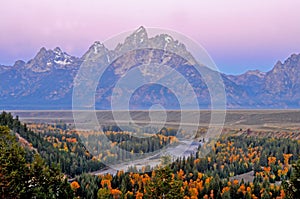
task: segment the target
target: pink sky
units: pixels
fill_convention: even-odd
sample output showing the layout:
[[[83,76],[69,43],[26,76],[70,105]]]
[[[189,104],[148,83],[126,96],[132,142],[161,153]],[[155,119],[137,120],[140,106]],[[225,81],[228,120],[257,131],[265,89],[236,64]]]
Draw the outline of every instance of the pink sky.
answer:
[[[28,0],[2,0],[0,4],[0,64],[13,64],[15,60],[22,59],[26,61],[34,56],[41,47],[52,48],[59,46],[70,54],[81,56],[95,40],[102,41],[114,35],[124,31],[135,29],[142,25],[146,27],[158,27],[170,29],[180,32],[193,39],[205,47],[221,71],[229,73],[241,73],[249,69],[269,70],[277,60],[283,60],[293,53],[300,53],[300,0],[274,0],[270,1],[264,0],[207,0],[203,1],[197,0],[153,0],[149,1],[143,0]]]

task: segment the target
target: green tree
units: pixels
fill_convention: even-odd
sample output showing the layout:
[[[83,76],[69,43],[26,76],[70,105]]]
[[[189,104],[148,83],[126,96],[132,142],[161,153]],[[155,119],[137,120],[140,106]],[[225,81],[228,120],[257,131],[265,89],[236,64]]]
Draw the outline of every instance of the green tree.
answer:
[[[37,154],[36,154],[33,162],[30,166],[30,182],[25,195],[29,198],[72,198],[74,194],[66,178],[65,180],[58,166],[53,165],[52,167],[48,167],[45,163],[43,159]]]
[[[79,196],[80,198],[87,199],[96,199],[97,197],[98,190],[100,187],[100,181],[101,181],[99,177],[94,175],[86,174],[86,173],[76,177],[76,179],[81,187],[77,190],[78,194],[75,196]]]
[[[223,199],[231,199],[231,196],[229,191],[227,191],[224,193],[223,194],[221,197]]]
[[[285,181],[283,184],[283,186],[285,190],[286,194],[286,198],[290,199],[299,198],[300,198],[300,160],[298,160],[296,164],[293,165],[292,177],[291,177],[290,181]]]
[[[161,157],[161,162],[162,166],[166,166],[172,163],[172,157],[169,155],[165,155]]]
[[[98,199],[109,199],[111,194],[110,195],[110,190],[106,188],[100,188],[97,195],[98,195]]]
[[[57,166],[50,167],[46,166],[44,160],[36,153],[33,163],[29,164],[25,162],[25,151],[19,144],[16,139],[16,137],[11,134],[9,128],[7,127],[0,126],[0,194],[1,198],[73,198],[73,192],[66,179],[63,179],[63,176],[60,170]]]
[[[19,198],[20,194],[26,191],[26,183],[29,179],[28,172],[28,168],[26,167],[25,154],[24,150],[20,147],[16,141],[16,138],[10,134],[10,131],[8,127],[0,126],[0,184],[0,192],[1,198]]]
[[[182,181],[179,180],[175,178],[172,174],[172,170],[167,166],[166,167],[156,170],[151,177],[151,179],[149,183],[146,187],[146,191],[145,198],[149,198],[149,199],[153,198],[162,199],[162,198],[167,199],[176,199],[183,198],[183,192],[181,189],[182,185]]]

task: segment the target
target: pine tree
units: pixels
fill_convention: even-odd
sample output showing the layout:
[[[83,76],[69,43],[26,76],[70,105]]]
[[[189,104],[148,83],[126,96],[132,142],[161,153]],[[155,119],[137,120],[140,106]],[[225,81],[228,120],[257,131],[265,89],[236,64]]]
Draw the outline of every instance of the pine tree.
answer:
[[[28,169],[26,166],[25,156],[25,152],[18,144],[15,137],[11,135],[8,127],[0,126],[0,184],[0,194],[1,198],[19,198],[20,194],[26,191],[26,183],[29,179],[27,175]]]
[[[25,161],[25,151],[18,143],[15,136],[11,135],[8,127],[0,126],[0,194],[1,198],[73,198],[73,192],[70,186],[57,166],[47,167],[44,161],[37,153],[31,165]]]
[[[183,191],[181,190],[182,184],[182,182],[174,177],[174,175],[172,175],[172,170],[167,166],[159,169],[152,173],[151,179],[149,183],[146,187],[146,191],[145,198],[149,198],[150,199],[154,198],[161,199],[179,199],[183,198]]]
[[[286,198],[290,199],[299,198],[300,198],[300,160],[298,160],[296,164],[293,165],[293,171],[292,176],[290,180],[283,183],[283,186],[285,190],[286,194]]]

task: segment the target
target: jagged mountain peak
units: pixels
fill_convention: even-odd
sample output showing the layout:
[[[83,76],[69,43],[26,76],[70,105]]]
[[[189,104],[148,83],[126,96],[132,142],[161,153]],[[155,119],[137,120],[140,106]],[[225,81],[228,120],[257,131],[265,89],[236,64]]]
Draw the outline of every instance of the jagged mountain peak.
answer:
[[[99,41],[95,41],[92,46],[95,46],[104,47],[104,44]]]
[[[94,54],[97,54],[101,52],[102,51],[103,51],[107,52],[108,50],[104,45],[104,44],[98,41],[97,42],[96,40],[90,48],[92,48],[94,52]]]
[[[277,61],[272,70],[268,72],[270,74],[283,73],[292,75],[295,74],[296,71],[294,70],[299,69],[300,71],[300,54],[292,54],[284,61],[285,62]]]
[[[0,78],[7,86],[0,91],[1,104],[14,105],[26,105],[33,109],[32,104],[39,106],[43,105],[46,108],[51,108],[48,104],[53,104],[60,108],[66,108],[70,107],[72,90],[74,85],[74,78],[78,70],[85,58],[91,58],[92,64],[103,66],[128,51],[132,51],[133,56],[129,57],[133,63],[137,58],[134,53],[133,49],[142,48],[163,49],[166,51],[161,51],[156,55],[168,61],[175,54],[163,52],[169,51],[188,59],[189,64],[180,65],[180,70],[188,70],[184,66],[193,65],[193,57],[183,43],[170,35],[166,34],[160,34],[149,38],[147,31],[142,25],[132,33],[113,50],[107,49],[103,43],[96,41],[91,45],[85,54],[82,59],[71,56],[58,47],[51,49],[41,48],[38,52],[35,57],[26,63],[20,60],[15,63],[13,67],[0,66]],[[238,108],[261,108],[300,107],[300,54],[293,54],[284,61],[278,61],[272,70],[266,73],[258,70],[252,70],[240,75],[230,75],[222,74],[226,91],[228,106]],[[113,62],[111,69],[109,78],[103,79],[105,87],[97,89],[99,105],[106,108],[109,103],[109,97],[110,90],[113,86],[113,81],[120,77],[125,69],[121,62]],[[193,85],[197,86],[197,94],[206,104],[206,100],[210,97],[202,79],[197,77],[190,78]],[[145,76],[151,73],[151,69],[146,67],[141,69],[141,74]],[[178,83],[178,81],[174,80],[174,85],[183,90]],[[177,64],[175,59],[169,64]],[[139,52],[145,52],[150,49],[144,49]],[[137,97],[144,98],[143,94]],[[158,102],[163,102],[157,97]],[[159,71],[161,74],[165,71]]]
[[[140,26],[137,30],[136,29],[132,35],[138,35],[143,36],[147,36],[147,30],[142,26]]]
[[[22,60],[17,60],[14,64],[13,66],[17,68],[23,67],[26,63]]]
[[[75,57],[70,55],[62,50],[60,49],[62,48],[57,47],[52,50],[50,49],[48,50],[44,47],[42,47],[35,57],[27,62],[25,66],[28,69],[36,73],[47,72],[51,71],[53,69],[62,69],[68,67],[72,67],[72,64],[76,62],[79,59]]]
[[[296,54],[294,53],[292,54],[283,62],[279,60],[276,62],[275,67],[278,66],[282,66],[284,65],[289,66],[293,66],[293,67],[297,66],[298,63],[299,65],[300,59],[300,54]]]
[[[69,54],[63,51],[60,47],[55,47],[52,51],[51,49],[47,49],[44,47],[42,47],[38,52],[36,55],[37,56],[44,56],[45,54],[49,55],[53,55],[54,54],[58,56],[70,56]]]
[[[62,50],[60,49],[62,48],[56,47],[53,51],[55,55],[55,58],[58,59],[69,59],[73,56],[71,56],[67,53]]]
[[[187,59],[192,62],[192,64],[196,63],[196,62],[193,57],[188,50],[187,50],[185,45],[177,40],[174,39],[171,35],[167,34],[159,34],[152,37],[148,37],[147,29],[142,26],[141,26],[132,33],[132,34],[125,38],[125,40],[123,43],[119,43],[114,50],[115,53],[119,55],[131,50],[142,48],[149,48],[160,49],[172,52],[181,55]]]
[[[55,47],[53,51],[57,53],[62,53],[62,49],[61,51],[60,47]]]
[[[286,61],[290,59],[293,60],[299,60],[300,58],[300,53],[298,54],[294,53],[290,55]]]
[[[150,45],[150,46],[154,46],[154,45],[165,50],[172,50],[176,52],[176,51],[180,50],[185,51],[187,50],[184,44],[179,42],[179,41],[174,39],[171,35],[165,34],[158,34],[160,35],[156,35],[156,36],[149,39]]]
[[[54,53],[58,56],[67,56],[65,55],[69,56],[68,55],[67,53],[62,51],[61,48],[57,47],[56,46],[53,50]]]
[[[93,59],[96,57],[100,57],[100,56],[109,54],[109,49],[106,48],[104,44],[99,41],[95,41],[89,48],[87,52],[85,53],[84,54],[81,58],[82,60]]]
[[[143,48],[148,46],[148,35],[146,29],[142,26],[140,27],[125,39],[124,43],[119,43],[115,49],[116,53],[119,54],[126,52],[126,51],[138,48]]]
[[[129,40],[133,40],[132,39],[136,41],[134,42],[141,42],[141,43],[147,40],[148,38],[148,34],[146,30],[143,26],[141,26],[130,35],[125,39],[125,42]]]
[[[49,51],[44,47],[42,47],[38,52],[35,57],[43,56]]]
[[[40,47],[42,48],[38,51],[41,53],[46,52],[48,50],[44,47]]]
[[[286,60],[285,60],[284,64],[291,67],[300,67],[300,54],[293,54]]]
[[[284,64],[279,60],[278,60],[275,65],[276,67],[277,65],[280,66]]]
[[[144,26],[140,26],[135,32],[146,32],[146,28],[145,30]]]
[[[244,74],[247,75],[252,75],[262,78],[266,75],[266,73],[261,71],[257,69],[255,70],[249,70]]]

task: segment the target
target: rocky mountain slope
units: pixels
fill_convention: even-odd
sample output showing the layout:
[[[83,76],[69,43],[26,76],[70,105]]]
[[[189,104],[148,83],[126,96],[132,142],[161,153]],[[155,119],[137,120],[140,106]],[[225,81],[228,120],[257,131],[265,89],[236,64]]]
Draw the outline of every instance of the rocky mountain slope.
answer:
[[[249,71],[241,75],[235,76],[228,76],[229,79],[238,85],[242,86],[248,93],[251,98],[257,100],[253,107],[274,108],[299,108],[300,106],[300,54],[292,54],[289,58],[282,63],[279,61],[276,63],[272,70],[264,73],[257,70],[253,71]]]
[[[88,60],[92,60],[99,65],[105,64],[126,53],[126,58],[111,63],[105,72],[106,77],[101,79],[96,91],[96,108],[103,109],[109,109],[112,90],[118,81],[128,69],[141,65],[142,61],[148,60],[162,64],[167,64],[181,73],[194,88],[201,108],[206,108],[210,106],[210,95],[204,80],[200,74],[188,76],[194,72],[192,66],[194,59],[190,52],[186,50],[185,45],[166,34],[162,34],[149,38],[146,29],[140,27],[112,50],[107,49],[101,42],[95,42],[82,57],[72,56],[58,48],[51,50],[41,48],[35,57],[27,62],[20,60],[15,62],[14,66],[6,66],[0,65],[0,108],[5,109],[72,109],[72,95],[75,77],[82,63]],[[300,108],[300,55],[293,54],[286,61],[277,63],[272,70],[265,72],[255,70],[239,75],[231,75],[221,74],[225,87],[228,108]],[[160,104],[169,109],[176,109],[180,107],[175,95],[166,88],[152,84],[148,84],[132,92],[131,108],[136,109],[148,108],[154,104]],[[141,67],[138,74],[148,78],[160,78],[151,76],[151,70],[158,70],[157,68]],[[183,93],[185,89],[181,81],[175,78],[172,86]],[[180,53],[191,62],[188,62],[175,54]],[[214,74],[218,72],[205,68],[208,71]],[[162,76],[167,72],[160,68]],[[143,50],[131,51],[136,48],[144,48]],[[126,63],[131,63],[131,66],[126,68]],[[95,75],[100,73],[96,67]]]

